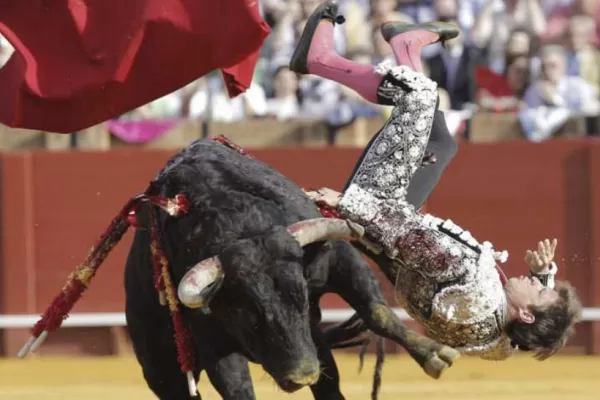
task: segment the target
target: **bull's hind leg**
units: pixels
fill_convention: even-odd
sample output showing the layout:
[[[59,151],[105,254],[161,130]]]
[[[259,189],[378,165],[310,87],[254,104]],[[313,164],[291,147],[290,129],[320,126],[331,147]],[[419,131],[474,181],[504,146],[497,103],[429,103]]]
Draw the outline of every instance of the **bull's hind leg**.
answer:
[[[248,362],[246,358],[236,353],[233,353],[221,358],[211,365],[207,365],[206,371],[211,383],[224,400],[254,400],[256,399],[248,365]]]
[[[375,275],[368,265],[351,245],[345,242],[332,242],[333,249],[329,254],[329,268],[328,287],[334,292],[338,294],[355,309],[369,330],[383,337],[393,340],[404,347],[412,357],[423,368],[427,374],[436,379],[440,377],[443,370],[452,365],[459,356],[459,352],[447,346],[442,345],[406,327],[386,303]]]

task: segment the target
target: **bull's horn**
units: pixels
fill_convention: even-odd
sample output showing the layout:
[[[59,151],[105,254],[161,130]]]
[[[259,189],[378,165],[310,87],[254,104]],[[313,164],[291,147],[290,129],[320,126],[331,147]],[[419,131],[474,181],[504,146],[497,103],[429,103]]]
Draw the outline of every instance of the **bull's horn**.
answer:
[[[224,277],[224,273],[219,258],[215,256],[204,260],[194,266],[186,273],[180,282],[178,288],[178,297],[182,304],[190,308],[199,308],[207,306],[210,301],[222,285]]]
[[[316,218],[298,222],[293,224],[287,228],[288,232],[303,246],[319,241],[335,239],[356,239],[361,238],[364,234],[364,227],[351,221],[341,219],[325,218]]]

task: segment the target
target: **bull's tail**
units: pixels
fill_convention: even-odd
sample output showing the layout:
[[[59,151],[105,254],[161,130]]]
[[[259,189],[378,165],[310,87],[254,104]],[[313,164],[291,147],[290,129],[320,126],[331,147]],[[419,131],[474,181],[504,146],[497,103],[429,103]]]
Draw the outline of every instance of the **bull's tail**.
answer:
[[[381,385],[382,378],[381,378],[383,366],[385,358],[384,339],[383,337],[377,335],[376,340],[376,344],[377,348],[376,353],[376,361],[374,374],[373,379],[373,384],[371,396],[372,400],[377,400],[379,392]],[[366,346],[362,348],[366,349]]]

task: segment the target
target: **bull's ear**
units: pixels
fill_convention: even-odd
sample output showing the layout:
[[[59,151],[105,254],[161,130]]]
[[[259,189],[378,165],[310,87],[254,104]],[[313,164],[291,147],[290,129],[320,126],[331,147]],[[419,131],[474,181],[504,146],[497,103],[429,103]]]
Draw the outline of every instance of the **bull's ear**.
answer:
[[[210,301],[222,286],[225,276],[221,263],[217,255],[200,262],[190,269],[184,276],[180,282],[178,288],[178,297],[181,303],[187,307],[192,308],[202,308],[207,307]]]

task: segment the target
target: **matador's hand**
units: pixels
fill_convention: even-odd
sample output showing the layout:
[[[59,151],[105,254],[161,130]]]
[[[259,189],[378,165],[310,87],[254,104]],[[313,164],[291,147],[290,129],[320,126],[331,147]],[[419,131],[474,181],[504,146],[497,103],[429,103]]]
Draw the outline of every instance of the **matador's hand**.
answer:
[[[342,194],[332,189],[326,188],[322,188],[315,191],[305,191],[308,197],[315,202],[321,201],[333,208],[337,208],[339,202]]]
[[[536,251],[526,250],[525,262],[529,265],[530,270],[534,273],[543,273],[551,271],[551,264],[554,259],[555,251],[557,244],[557,240],[556,238],[551,241],[548,239],[538,242],[538,250]]]

